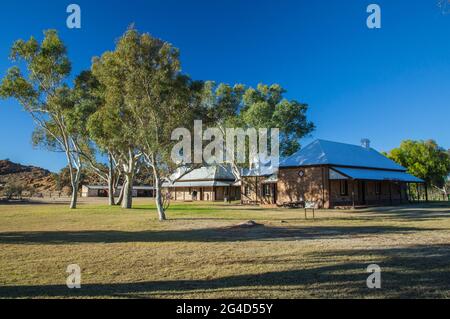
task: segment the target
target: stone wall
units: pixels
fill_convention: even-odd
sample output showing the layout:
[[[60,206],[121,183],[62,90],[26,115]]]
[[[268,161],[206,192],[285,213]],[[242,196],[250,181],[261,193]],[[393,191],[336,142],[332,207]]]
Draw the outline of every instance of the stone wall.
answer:
[[[257,204],[267,206],[276,204],[275,199],[278,194],[277,189],[277,185],[274,183],[266,183],[267,177],[242,177],[241,196],[241,202],[244,204]],[[264,189],[267,186],[269,192],[265,194]]]
[[[304,201],[316,202],[320,208],[329,208],[329,181],[329,171],[327,167],[315,166],[317,167],[287,168],[281,168],[279,172],[277,187],[278,191],[277,200],[277,204],[281,205],[284,203]]]
[[[308,201],[317,203],[319,208],[331,208],[336,206],[369,205],[388,205],[404,203],[408,202],[407,187],[406,183],[401,183],[385,181],[380,182],[370,181],[359,181],[347,180],[348,190],[345,194],[341,193],[340,180],[329,180],[329,167],[325,166],[316,166],[312,167],[286,168],[280,168],[278,175],[278,181],[274,187],[276,191],[276,196],[264,196],[263,191],[266,177],[243,177],[242,188],[242,204],[255,204],[266,205],[275,204],[275,199],[278,206],[288,203]],[[363,196],[363,191],[365,187],[365,196]]]
[[[199,201],[223,201],[226,197],[232,200],[240,200],[240,188],[235,186],[229,187],[223,187],[190,187],[164,188],[164,193],[170,192],[172,200],[179,201],[191,201],[195,200],[194,196],[195,192],[197,193],[196,200]]]

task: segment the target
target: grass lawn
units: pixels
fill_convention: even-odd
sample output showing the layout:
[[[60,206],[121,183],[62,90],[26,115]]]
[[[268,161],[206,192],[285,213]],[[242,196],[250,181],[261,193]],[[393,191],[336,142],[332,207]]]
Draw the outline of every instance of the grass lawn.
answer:
[[[354,211],[318,211],[315,220],[305,220],[303,210],[271,209],[241,207],[236,205],[179,203],[173,204],[168,214],[170,220],[163,223],[157,221],[153,204],[138,201],[134,209],[129,211],[97,204],[83,204],[74,212],[59,204],[15,205],[0,205],[0,297],[36,298],[72,297],[157,298],[389,298],[401,297],[450,298],[450,205],[435,204]],[[66,269],[69,264],[79,264],[82,269],[82,289],[71,290],[66,287]],[[382,289],[372,290],[366,287],[367,265],[377,263],[382,269]],[[252,219],[263,226],[246,229],[232,226]]]

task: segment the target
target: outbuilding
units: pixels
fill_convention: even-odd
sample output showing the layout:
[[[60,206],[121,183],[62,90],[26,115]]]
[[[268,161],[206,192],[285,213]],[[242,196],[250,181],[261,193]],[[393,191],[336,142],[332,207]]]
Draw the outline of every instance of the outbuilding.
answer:
[[[173,178],[171,182],[166,181],[163,185],[163,189],[165,193],[169,193],[172,199],[176,201],[229,201],[240,200],[241,196],[240,191],[240,183],[236,181],[236,178],[229,165],[213,165],[201,167],[190,171],[184,174],[180,174],[181,177]]]
[[[82,197],[108,197],[108,186],[98,185],[82,185]],[[154,197],[154,187],[150,186],[134,186],[132,192],[132,197]],[[120,185],[116,190],[114,196],[117,197],[120,195],[121,187]]]

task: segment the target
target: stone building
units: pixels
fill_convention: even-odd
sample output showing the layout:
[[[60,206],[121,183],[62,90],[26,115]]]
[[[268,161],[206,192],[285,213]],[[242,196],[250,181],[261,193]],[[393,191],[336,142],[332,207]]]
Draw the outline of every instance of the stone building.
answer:
[[[82,188],[81,196],[85,198],[91,197],[108,197],[108,186],[102,185],[83,185]],[[150,198],[154,197],[155,192],[154,191],[154,187],[150,186],[134,186],[132,192],[132,197],[150,197]],[[117,197],[119,196],[122,187],[120,185],[116,190],[114,196]]]
[[[397,164],[370,147],[370,141],[364,140],[362,146],[353,145],[322,140],[317,140],[295,154],[281,161],[277,174],[268,175],[256,173],[252,170],[244,172],[242,180],[242,204],[250,204],[288,206],[293,204],[304,205],[307,201],[319,208],[348,207],[376,205],[389,205],[409,202],[409,184],[413,183],[422,184],[422,180],[407,173],[405,168]]]
[[[192,170],[184,174],[180,174],[180,177],[171,178],[172,182],[165,182],[163,185],[163,190],[165,194],[170,193],[171,199],[177,201],[222,201],[227,200],[232,201],[241,199],[240,188],[240,183],[237,183],[231,168],[226,165],[215,165],[211,166],[207,166]]]

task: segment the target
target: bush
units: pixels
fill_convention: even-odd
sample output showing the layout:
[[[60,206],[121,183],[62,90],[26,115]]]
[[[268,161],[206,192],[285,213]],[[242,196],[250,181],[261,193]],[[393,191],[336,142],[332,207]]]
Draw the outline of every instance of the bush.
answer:
[[[22,185],[12,183],[10,184],[6,184],[3,190],[3,193],[5,197],[9,200],[13,199],[15,197],[21,199],[22,199],[22,195],[25,189]]]

